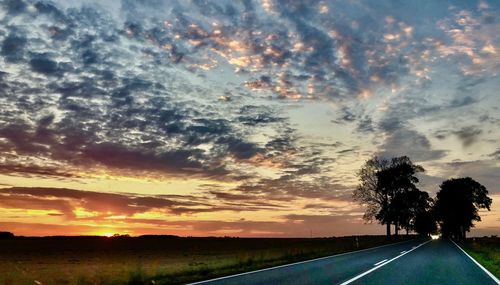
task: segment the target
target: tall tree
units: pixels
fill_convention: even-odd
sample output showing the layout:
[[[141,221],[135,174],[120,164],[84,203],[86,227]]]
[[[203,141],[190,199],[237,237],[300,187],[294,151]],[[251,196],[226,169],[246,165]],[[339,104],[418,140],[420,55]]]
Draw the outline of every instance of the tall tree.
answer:
[[[397,208],[397,204],[393,203],[394,198],[398,195],[403,195],[414,190],[418,191],[415,185],[418,181],[416,174],[425,170],[420,166],[414,165],[407,156],[393,158],[389,161],[384,159],[380,160],[376,157],[369,160],[365,163],[358,173],[360,183],[354,191],[353,196],[354,200],[367,207],[363,218],[368,221],[378,220],[381,224],[386,225],[387,231],[387,236],[390,237],[391,233],[390,228],[391,224],[395,224],[395,232],[397,236],[399,225],[399,216],[401,208]]]
[[[428,236],[428,235],[436,233],[438,229],[437,226],[435,218],[432,210],[426,210],[428,211],[421,212],[416,215],[414,225],[414,231],[424,236]]]
[[[407,234],[411,231],[416,231],[416,220],[418,216],[430,209],[431,201],[432,200],[427,192],[419,190],[415,188],[405,192],[398,192],[395,196],[392,203],[394,211],[393,217],[395,221],[395,224],[399,225],[400,228],[405,229]]]
[[[386,222],[394,224],[395,228],[395,235],[397,236],[401,226],[405,226],[409,227],[409,223],[414,219],[414,215],[413,211],[426,201],[421,200],[426,193],[419,191],[415,184],[420,180],[415,176],[419,172],[425,171],[421,166],[413,164],[411,160],[406,156],[398,157],[392,158],[388,167],[377,174],[379,187],[383,193],[386,193],[389,198],[389,203],[378,212],[378,217]]]
[[[488,192],[486,188],[476,181],[469,177],[445,180],[440,186],[440,190],[437,194],[437,198],[434,210],[441,227],[442,236],[455,238],[460,240],[466,238],[466,234],[474,225],[474,221],[482,221],[477,210],[484,209],[490,210],[492,199],[488,197]]]
[[[366,207],[363,219],[370,222],[376,219],[380,221],[380,223],[386,225],[387,235],[389,238],[391,234],[390,223],[377,217],[378,212],[389,203],[389,196],[382,192],[379,186],[377,174],[381,171],[388,168],[390,162],[384,159],[380,160],[376,157],[373,157],[365,162],[362,168],[357,173],[360,183],[354,191],[353,196],[354,200]]]

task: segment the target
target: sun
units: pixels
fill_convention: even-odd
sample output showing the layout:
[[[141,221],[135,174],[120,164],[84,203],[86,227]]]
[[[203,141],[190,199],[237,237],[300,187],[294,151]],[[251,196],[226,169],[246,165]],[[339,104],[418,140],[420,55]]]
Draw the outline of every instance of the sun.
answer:
[[[108,232],[107,232],[100,235],[102,235],[102,236],[110,238],[114,236],[116,234]]]

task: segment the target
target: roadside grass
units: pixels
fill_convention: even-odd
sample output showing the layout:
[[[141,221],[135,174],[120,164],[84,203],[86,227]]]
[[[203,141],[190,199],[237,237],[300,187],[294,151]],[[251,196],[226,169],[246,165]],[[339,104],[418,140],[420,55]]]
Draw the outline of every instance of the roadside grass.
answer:
[[[498,278],[500,278],[500,238],[496,237],[485,237],[479,238],[468,238],[464,243],[463,241],[460,245],[466,252]]]
[[[0,284],[16,285],[21,284],[41,285],[54,284],[100,285],[129,284],[181,284],[280,265],[309,259],[382,245],[395,241],[387,241],[385,236],[370,236],[327,238],[189,238],[157,236],[133,238],[69,237],[41,238],[24,238],[8,240],[0,240]],[[401,237],[399,241],[416,237]]]
[[[156,284],[181,284],[196,281],[209,279],[224,276],[266,268],[292,263],[337,253],[335,252],[330,252],[313,251],[309,252],[305,252],[279,255],[262,255],[255,257],[240,257],[237,262],[231,261],[227,261],[198,267],[167,274],[159,274],[150,278],[146,282],[152,282]]]

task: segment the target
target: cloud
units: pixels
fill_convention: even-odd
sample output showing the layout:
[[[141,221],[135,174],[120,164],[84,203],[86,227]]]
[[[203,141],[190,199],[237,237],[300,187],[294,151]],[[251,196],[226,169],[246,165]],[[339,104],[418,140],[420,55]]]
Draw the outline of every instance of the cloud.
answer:
[[[16,34],[15,32],[11,32],[4,40],[2,44],[0,54],[4,56],[5,60],[8,62],[14,62],[19,61],[23,58],[24,54],[24,49],[28,40],[24,36]]]
[[[247,105],[233,111],[213,100],[197,100],[195,95],[207,92],[206,88],[192,83],[192,79],[172,70],[170,65],[180,63],[175,53],[190,53],[189,60],[195,60],[196,50],[190,50],[180,41],[176,43],[170,32],[182,33],[184,40],[209,39],[201,25],[190,27],[187,31],[185,25],[179,25],[171,32],[157,27],[163,23],[155,22],[152,26],[141,21],[110,21],[100,6],[86,5],[65,9],[66,5],[38,2],[34,5],[35,15],[22,10],[20,17],[33,18],[30,30],[21,25],[17,29],[25,31],[22,37],[13,34],[4,40],[4,56],[17,60],[33,69],[32,74],[8,73],[6,94],[25,94],[21,97],[9,95],[9,104],[15,106],[11,113],[2,113],[6,124],[0,125],[6,151],[15,151],[25,156],[39,155],[52,164],[69,169],[81,167],[88,171],[92,168],[99,168],[112,172],[126,171],[153,172],[153,175],[206,177],[224,180],[238,177],[237,172],[229,173],[228,168],[239,168],[238,163],[266,154],[262,146],[269,142],[249,141],[249,137],[261,127],[269,127],[271,134],[287,123],[276,108],[255,104]],[[133,1],[122,4],[129,18],[135,18],[136,14],[153,12],[148,8],[128,9],[135,5]],[[19,117],[24,109],[31,114],[14,124],[11,116]],[[233,157],[236,165],[228,166],[227,156]],[[39,123],[40,117],[53,118],[47,123]],[[175,16],[181,21],[190,21],[180,13]],[[38,37],[37,41],[23,42],[23,38]],[[22,164],[13,158],[7,164]],[[30,57],[24,58],[19,53],[24,50]],[[123,45],[124,40],[132,43],[130,47]],[[140,63],[130,59],[143,57]],[[166,44],[178,47],[165,48]]]
[[[372,119],[368,116],[366,116],[358,122],[357,131],[363,133],[371,133],[375,131]]]
[[[389,157],[406,155],[416,162],[421,161],[426,161],[437,160],[444,157],[446,154],[446,150],[437,150],[432,148],[430,142],[425,135],[412,130],[403,128],[391,132],[381,147],[381,151],[378,155],[382,157]]]
[[[22,12],[26,9],[26,4],[22,1],[11,0],[7,0],[3,2],[2,5],[3,6],[5,7],[9,14],[16,14]]]
[[[190,173],[204,172],[205,175],[226,174],[223,169],[204,170],[202,164],[190,158],[196,157],[197,153],[193,151],[181,150],[159,153],[160,154],[142,149],[127,148],[120,145],[108,143],[104,143],[91,146],[83,152],[83,157],[112,168],[123,169],[133,169],[145,171],[155,171],[169,173],[174,173],[179,170],[186,173]],[[217,171],[223,171],[218,174]]]
[[[57,63],[44,55],[35,55],[29,62],[31,67],[33,71],[49,75],[58,73],[59,69]]]
[[[68,219],[72,219],[76,217],[74,213],[71,205],[68,201],[60,200],[56,201],[36,198],[37,197],[25,196],[21,196],[1,195],[0,207],[10,209],[38,210],[53,210],[58,211],[58,214],[64,216]]]
[[[490,156],[497,159],[498,160],[500,160],[500,149],[497,149],[497,150],[490,154],[489,156]]]
[[[80,177],[79,175],[71,172],[65,172],[56,167],[44,166],[33,165],[19,164],[1,164],[0,170],[0,174],[8,175],[21,176],[29,176],[27,177],[34,176],[49,177],[64,178],[76,178]]]
[[[12,117],[22,119],[15,126],[24,125],[22,136],[31,137],[30,141],[22,142],[6,136],[10,147],[31,156],[30,151],[40,152],[47,158],[70,166],[82,162],[86,165],[94,163],[106,167],[124,169],[121,156],[138,159],[137,166],[127,168],[160,171],[167,175],[226,176],[228,169],[241,167],[236,165],[228,166],[222,153],[227,152],[237,162],[269,156],[263,147],[274,143],[249,140],[261,127],[271,127],[276,135],[287,119],[274,108],[251,101],[237,108],[229,108],[216,99],[227,92],[235,93],[235,98],[252,90],[261,90],[264,95],[296,99],[303,98],[329,100],[340,103],[339,123],[357,122],[357,132],[374,133],[377,125],[384,131],[394,130],[415,116],[439,111],[440,107],[422,102],[407,102],[403,111],[396,113],[391,108],[388,116],[380,121],[362,111],[349,108],[343,103],[372,95],[379,89],[390,88],[402,89],[414,79],[424,85],[431,81],[429,69],[439,65],[430,61],[437,54],[449,59],[466,51],[456,46],[470,37],[475,48],[485,50],[473,54],[484,57],[497,46],[488,28],[479,27],[474,19],[486,15],[456,11],[449,12],[447,5],[435,4],[434,14],[428,16],[439,26],[420,25],[421,19],[408,13],[404,6],[383,4],[379,7],[366,3],[349,3],[320,13],[321,7],[300,2],[286,3],[279,1],[266,8],[258,2],[236,3],[186,3],[159,1],[145,5],[132,1],[123,1],[120,5],[104,2],[100,4],[86,3],[8,1],[3,4],[9,13],[2,19],[1,26],[6,27],[9,19],[14,16],[24,20],[10,24],[8,33],[3,36],[1,54],[10,67],[2,82],[11,110],[2,114],[3,121],[10,121]],[[468,106],[480,100],[467,94],[486,79],[480,76],[466,81],[458,87],[462,95],[450,100],[450,108]],[[54,116],[53,122],[42,130],[35,125],[41,114]],[[33,72],[19,73],[20,67],[28,65]],[[228,75],[222,82],[214,72],[222,72]],[[162,159],[176,162],[169,166],[160,165]],[[477,30],[484,38],[473,36],[469,29]],[[27,119],[20,116],[24,109],[30,114]],[[113,158],[100,158],[103,153],[110,154]],[[452,33],[452,28],[461,29],[459,34]],[[459,27],[461,18],[466,24]],[[242,103],[232,100],[231,104]]]
[[[470,146],[478,140],[480,135],[482,134],[482,130],[480,128],[473,126],[467,126],[469,127],[464,127],[459,130],[452,132],[461,140],[464,147],[468,147]]]
[[[257,203],[253,202],[248,199],[248,204],[230,206],[230,204],[225,205],[224,203],[212,204],[203,201],[202,197],[182,196],[142,196],[134,194],[123,194],[94,192],[60,188],[29,188],[13,187],[0,189],[1,200],[0,207],[5,208],[23,209],[27,210],[32,209],[51,211],[50,210],[56,211],[69,221],[75,221],[79,219],[83,219],[99,221],[115,216],[125,216],[130,217],[136,214],[144,213],[152,211],[160,211],[166,214],[178,215],[205,212],[230,211],[253,211],[270,208],[275,208],[280,206],[267,203]],[[81,217],[77,216],[77,211],[83,211],[87,213],[87,217]]]
[[[275,123],[282,122],[286,119],[279,117],[274,114],[276,111],[269,107],[261,106],[249,105],[245,105],[240,108],[241,115],[238,119],[242,124],[252,126],[261,125],[265,125],[271,123]]]
[[[188,195],[150,195],[107,193],[60,188],[22,187],[0,188],[0,194],[2,198],[0,202],[0,208],[14,209],[55,211],[69,222],[74,222],[80,220],[85,220],[97,222],[116,217],[132,217],[137,214],[152,212],[160,213],[164,215],[190,215],[200,213],[229,211],[234,212],[280,209],[284,207],[271,201],[264,202],[261,197],[251,195],[235,194],[218,191],[213,191],[196,196]],[[78,212],[84,212],[86,216],[78,216]]]
[[[112,1],[8,1],[0,3],[0,60],[4,65],[0,77],[0,174],[85,182],[86,178],[100,175],[225,181],[237,184],[232,188],[200,189],[202,196],[217,206],[164,205],[164,209],[175,215],[195,215],[202,212],[238,211],[237,202],[249,212],[277,208],[278,202],[305,199],[347,199],[359,161],[375,153],[383,156],[406,155],[419,162],[444,163],[445,155],[461,156],[460,150],[439,146],[446,139],[457,139],[467,148],[479,141],[494,150],[497,134],[494,128],[499,119],[496,92],[500,44],[498,40],[497,2],[479,6],[474,2],[434,2],[422,8],[418,1],[395,3],[391,1],[314,2],[302,1],[180,1],[156,0],[146,3],[134,0]],[[124,202],[116,207],[129,214],[129,198],[114,198]],[[78,204],[75,198],[65,197],[65,201]],[[263,232],[274,224],[261,224]],[[318,110],[328,111],[327,118]],[[45,200],[36,207],[46,207]]]
[[[495,160],[478,160],[464,161],[455,161],[447,163],[444,167],[441,168],[440,173],[442,177],[465,177],[469,176],[476,180],[487,188],[490,193],[494,194],[498,193],[500,189],[498,189],[497,182],[498,182],[497,175],[500,168],[496,164]]]

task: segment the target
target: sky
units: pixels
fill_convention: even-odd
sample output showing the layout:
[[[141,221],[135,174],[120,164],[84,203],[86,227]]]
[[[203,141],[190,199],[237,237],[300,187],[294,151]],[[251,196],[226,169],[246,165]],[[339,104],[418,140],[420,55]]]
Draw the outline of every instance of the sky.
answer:
[[[500,77],[500,1],[410,1],[390,0],[299,1],[107,0],[68,1],[0,0],[0,229],[20,235],[42,235],[169,234],[185,236],[246,236],[294,237],[384,234],[383,226],[362,221],[364,209],[352,201],[352,193],[358,182],[356,172],[371,156],[388,157],[406,155],[426,169],[417,186],[434,196],[442,181],[453,177],[469,176],[486,186],[493,200],[491,212],[481,211],[482,219],[470,233],[476,236],[500,234]]]

